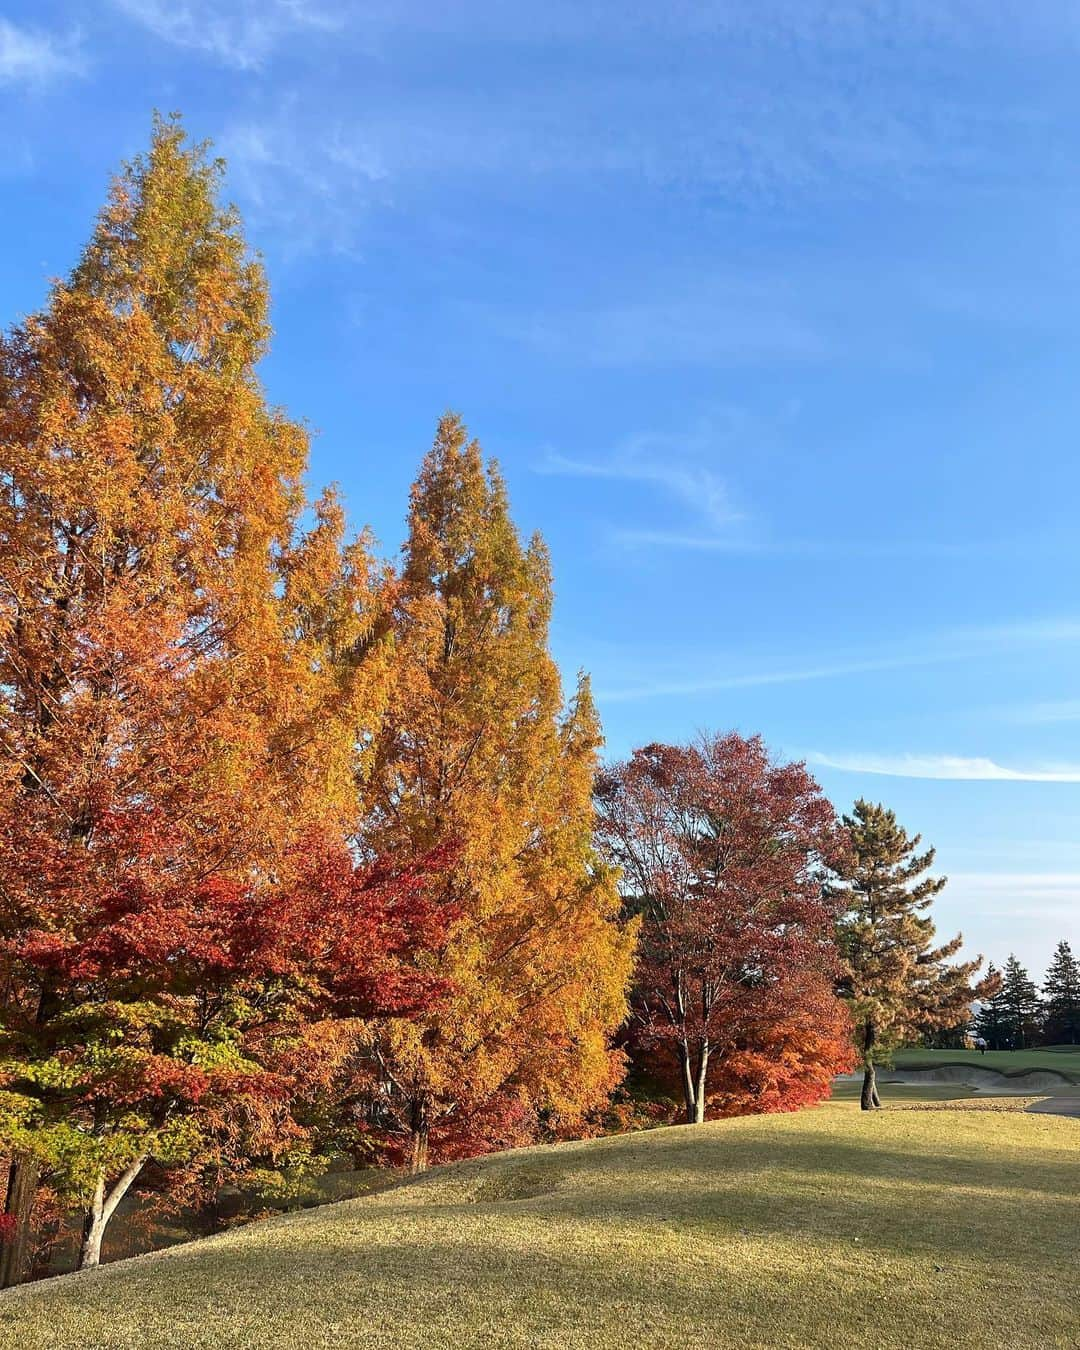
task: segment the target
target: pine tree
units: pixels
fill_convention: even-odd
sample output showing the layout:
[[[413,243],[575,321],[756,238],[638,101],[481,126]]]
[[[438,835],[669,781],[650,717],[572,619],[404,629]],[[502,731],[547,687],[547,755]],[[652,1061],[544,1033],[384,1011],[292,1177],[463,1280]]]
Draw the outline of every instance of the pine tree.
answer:
[[[1073,954],[1069,943],[1063,940],[1058,944],[1044,981],[1045,1019],[1044,1034],[1047,1044],[1080,1044],[1080,962]]]
[[[1026,970],[1011,953],[1002,971],[1002,1002],[1011,1049],[1023,1049],[1038,1043],[1042,1022],[1042,1005],[1037,988]]]
[[[79,264],[45,306],[0,343],[0,1011],[5,1083],[4,1139],[11,1161],[0,1283],[25,1275],[30,1209],[43,1164],[71,1175],[74,1199],[100,1214],[132,1179],[165,1117],[182,1125],[201,1052],[240,1072],[238,1042],[205,1010],[197,1034],[184,1025],[164,952],[179,926],[169,923],[166,896],[185,906],[217,884],[262,886],[285,873],[297,839],[309,829],[341,830],[355,809],[356,744],[378,714],[389,655],[378,634],[377,579],[362,545],[344,548],[342,510],[330,496],[317,505],[315,529],[300,535],[307,439],[303,428],[268,406],[254,369],[268,341],[266,280],[247,252],[237,215],[216,201],[222,170],[171,121],[156,123],[150,151],[121,172]],[[162,925],[158,967],[108,962],[99,940],[139,894]]]
[[[1005,1003],[1005,995],[1001,983],[1001,977],[993,963],[988,963],[986,981],[993,981],[996,988],[983,1001],[977,1011],[975,1021],[976,1032],[986,1043],[987,1048],[993,1050],[1006,1050],[1010,1048],[1010,1033],[1008,1012]]]
[[[850,1002],[864,1074],[861,1102],[864,1111],[879,1106],[875,1066],[905,1040],[929,1029],[953,1026],[967,1018],[973,1000],[991,989],[986,981],[974,986],[970,980],[981,964],[981,957],[967,963],[949,963],[963,942],[960,936],[934,948],[935,925],[926,912],[947,880],[925,876],[936,854],[932,847],[919,854],[920,836],[909,837],[890,809],[859,799],[852,815],[842,818],[850,839],[849,857],[839,867],[835,889],[843,911],[838,927],[838,938],[848,969],[842,988]]]
[[[570,1119],[605,1095],[620,1071],[606,1039],[624,1017],[634,938],[617,924],[619,904],[613,876],[592,853],[592,787],[601,735],[587,680],[580,680],[573,701],[564,709],[558,671],[547,649],[552,587],[547,551],[538,537],[523,549],[511,520],[503,481],[456,416],[445,416],[412,492],[409,528],[396,612],[397,671],[388,714],[377,742],[365,842],[377,854],[414,856],[448,840],[459,852],[444,878],[443,901],[458,917],[438,967],[450,984],[442,1012],[412,1025],[375,1032],[372,1048],[382,1081],[375,1108],[382,1123],[408,1137],[411,1166],[426,1166],[429,1134],[456,1131],[458,1148],[478,1147],[486,1129],[513,1139],[512,1123],[545,1111]]]

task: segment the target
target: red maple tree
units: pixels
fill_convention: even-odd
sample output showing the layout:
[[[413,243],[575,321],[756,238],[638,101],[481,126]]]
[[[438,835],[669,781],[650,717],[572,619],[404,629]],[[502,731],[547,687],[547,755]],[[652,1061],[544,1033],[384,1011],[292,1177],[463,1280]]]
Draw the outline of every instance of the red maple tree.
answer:
[[[649,745],[604,773],[597,791],[600,839],[610,858],[620,866],[626,908],[642,916],[641,945],[634,989],[632,1046],[638,1060],[660,1075],[676,1072],[688,1122],[701,1122],[707,1115],[781,1109],[825,1096],[832,1075],[849,1061],[850,1037],[844,1010],[831,991],[837,958],[834,940],[835,909],[823,890],[823,868],[840,844],[834,811],[802,764],[775,764],[760,739],[729,735],[703,737],[692,746]]]
[[[30,847],[37,838],[41,871],[21,928],[0,938],[0,964],[10,989],[48,990],[51,1012],[42,1018],[39,1000],[5,999],[4,1100],[14,1117],[8,1132],[36,1150],[52,1188],[83,1201],[87,1214],[79,1265],[96,1265],[106,1224],[149,1160],[167,1182],[180,1183],[210,1157],[219,1172],[302,1144],[305,1132],[293,1109],[302,1062],[295,1053],[314,1027],[328,1020],[414,1015],[444,989],[423,967],[423,953],[443,938],[451,915],[429,898],[428,880],[443,863],[439,856],[402,868],[358,867],[343,844],[307,837],[286,855],[282,879],[212,873],[199,882],[178,881],[160,869],[160,841],[125,821],[104,817],[95,824],[95,847],[80,860],[64,850],[47,859],[31,819],[26,837],[5,842]]]

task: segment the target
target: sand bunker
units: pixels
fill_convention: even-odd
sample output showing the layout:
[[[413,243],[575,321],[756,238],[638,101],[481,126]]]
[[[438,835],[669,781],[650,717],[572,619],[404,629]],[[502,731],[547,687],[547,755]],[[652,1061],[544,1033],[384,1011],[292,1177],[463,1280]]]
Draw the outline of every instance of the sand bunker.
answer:
[[[1064,1075],[1051,1070],[1032,1070],[1008,1074],[983,1066],[956,1064],[923,1069],[903,1069],[878,1071],[881,1082],[917,1085],[958,1083],[994,1095],[1030,1095],[1034,1092],[1053,1092],[1080,1093],[1080,1087],[1074,1084]]]

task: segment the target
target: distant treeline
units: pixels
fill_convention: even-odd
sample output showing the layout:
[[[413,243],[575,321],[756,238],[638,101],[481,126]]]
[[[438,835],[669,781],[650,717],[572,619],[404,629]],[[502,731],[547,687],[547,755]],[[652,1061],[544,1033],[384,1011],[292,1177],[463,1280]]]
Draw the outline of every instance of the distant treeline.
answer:
[[[1010,954],[999,973],[991,962],[987,975],[1000,974],[1000,987],[976,1008],[970,1020],[926,1037],[925,1043],[941,1048],[958,1047],[980,1037],[991,1050],[1012,1050],[1062,1045],[1080,1045],[1080,963],[1066,940],[1058,943],[1040,990],[1014,954]]]

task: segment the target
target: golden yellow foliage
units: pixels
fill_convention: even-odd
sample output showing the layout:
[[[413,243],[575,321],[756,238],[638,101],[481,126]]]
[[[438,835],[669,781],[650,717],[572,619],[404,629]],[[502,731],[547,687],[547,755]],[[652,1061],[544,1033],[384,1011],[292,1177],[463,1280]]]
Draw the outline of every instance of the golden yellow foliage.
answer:
[[[506,1136],[514,1118],[546,1111],[571,1119],[605,1095],[622,1070],[607,1038],[623,1018],[635,936],[620,925],[613,877],[592,852],[592,784],[601,736],[587,681],[583,677],[568,708],[547,643],[552,589],[547,551],[538,537],[523,549],[510,518],[503,481],[455,416],[446,416],[412,492],[408,540],[395,615],[397,670],[388,711],[377,742],[365,839],[375,852],[413,856],[449,839],[458,851],[444,878],[444,902],[459,912],[449,943],[434,959],[452,989],[436,1014],[377,1036],[374,1044],[395,1125],[413,1136],[414,1166],[424,1166],[429,1127],[444,1131],[447,1148],[468,1146],[472,1135]]]

